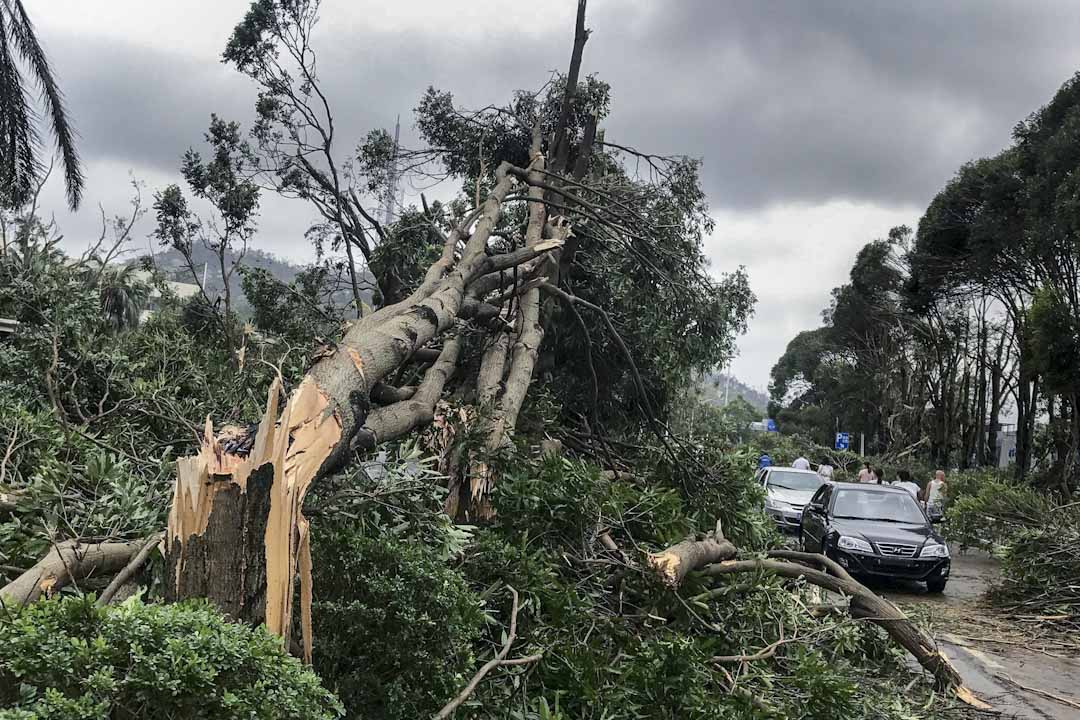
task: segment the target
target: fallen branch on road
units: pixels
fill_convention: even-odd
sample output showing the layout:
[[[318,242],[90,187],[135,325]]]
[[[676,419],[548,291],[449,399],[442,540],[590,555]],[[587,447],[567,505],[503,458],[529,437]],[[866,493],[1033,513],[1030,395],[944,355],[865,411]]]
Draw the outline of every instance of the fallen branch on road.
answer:
[[[964,683],[962,677],[932,639],[915,626],[905,614],[889,601],[877,595],[856,580],[839,564],[823,555],[785,550],[770,551],[765,558],[733,559],[737,551],[732,544],[724,539],[719,525],[715,532],[701,539],[684,541],[660,553],[649,556],[649,564],[670,587],[677,587],[690,572],[698,571],[709,577],[749,572],[764,572],[809,583],[849,598],[848,611],[852,617],[872,622],[883,628],[893,640],[906,649],[934,678],[940,688],[949,690],[961,701],[973,707],[989,711],[991,706],[977,697]],[[718,562],[707,558],[720,558]]]

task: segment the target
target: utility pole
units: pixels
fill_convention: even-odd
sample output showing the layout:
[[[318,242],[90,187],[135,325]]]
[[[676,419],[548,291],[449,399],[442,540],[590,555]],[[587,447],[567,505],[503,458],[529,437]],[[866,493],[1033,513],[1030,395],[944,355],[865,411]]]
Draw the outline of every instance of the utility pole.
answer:
[[[400,130],[400,115],[398,115],[395,125],[393,153],[388,175],[386,192],[384,198],[384,209],[383,223],[386,228],[393,223],[395,218],[395,207],[398,200],[398,161]]]

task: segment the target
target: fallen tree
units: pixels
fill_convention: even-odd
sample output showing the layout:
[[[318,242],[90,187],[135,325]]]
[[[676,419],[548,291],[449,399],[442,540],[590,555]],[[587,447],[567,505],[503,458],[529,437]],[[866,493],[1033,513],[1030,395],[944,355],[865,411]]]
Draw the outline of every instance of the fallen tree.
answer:
[[[679,543],[663,551],[648,556],[648,564],[669,586],[676,587],[693,571],[712,578],[748,572],[762,572],[796,580],[801,580],[847,598],[847,611],[855,618],[869,621],[883,628],[895,642],[909,652],[921,666],[933,676],[938,687],[953,693],[961,701],[981,709],[992,709],[963,684],[963,678],[933,640],[923,632],[895,605],[872,591],[852,577],[841,565],[824,555],[786,550],[771,550],[763,558],[735,559],[738,549],[725,539],[718,524],[715,532],[700,538]],[[781,642],[779,642],[757,660],[770,656]]]
[[[315,203],[351,249],[374,261],[415,241],[423,252],[399,254],[437,259],[380,281],[382,306],[350,323],[338,342],[325,345],[309,356],[309,367],[272,383],[260,422],[250,427],[203,425],[197,453],[179,460],[166,536],[166,599],[207,598],[235,620],[262,625],[292,641],[297,618],[305,656],[312,653],[311,527],[304,513],[304,498],[368,450],[419,431],[443,411],[437,405],[450,399],[464,431],[446,453],[460,459],[460,472],[449,475],[448,513],[457,520],[493,522],[492,491],[509,473],[500,455],[522,461],[511,447],[535,382],[560,405],[557,434],[577,438],[577,451],[601,465],[588,482],[635,485],[611,491],[618,504],[655,481],[644,462],[640,469],[615,457],[614,447],[638,447],[647,438],[670,463],[664,487],[645,502],[626,502],[618,516],[623,541],[638,517],[650,516],[686,532],[692,525],[673,488],[688,492],[690,473],[703,486],[718,486],[716,473],[669,432],[663,421],[677,378],[726,358],[753,300],[740,274],[715,282],[706,272],[700,241],[711,225],[693,161],[657,157],[610,142],[600,125],[607,112],[607,86],[579,73],[587,32],[580,2],[569,72],[542,93],[520,95],[509,108],[459,111],[448,96],[433,91],[422,101],[420,126],[431,148],[416,155],[439,159],[466,186],[469,200],[410,213],[411,227],[381,228],[366,218],[359,196],[335,174],[329,138],[321,146],[327,167],[314,167],[299,136],[282,132],[296,147],[275,149],[275,167],[305,182],[290,189]],[[590,510],[589,516],[557,517],[568,526],[590,525],[581,558],[567,559],[568,543],[550,556],[588,577],[560,590],[582,608],[595,608],[602,625],[624,620],[622,643],[657,619],[642,590],[624,581],[640,568]],[[266,50],[295,42],[302,75],[315,69],[307,39],[318,3],[259,1],[229,47],[235,62],[250,69],[278,58]],[[648,561],[675,589],[694,571],[738,567],[737,548],[717,531],[653,555]],[[38,598],[70,579],[117,573],[103,601],[152,555],[154,544],[140,539],[112,552],[109,563],[81,564],[31,577]],[[274,81],[260,100],[261,123],[296,124],[270,101],[320,102],[316,79],[304,78],[294,87]],[[519,605],[513,602],[508,638],[459,695],[464,701],[490,670],[524,661],[541,673],[535,645],[521,661],[507,660]],[[614,641],[588,654],[616,666],[623,652]],[[495,542],[479,547],[490,567],[505,568]],[[662,541],[636,527],[640,541],[654,548],[677,534],[665,528]],[[550,411],[533,409],[533,436],[542,435]],[[621,164],[628,155],[646,167],[646,179]],[[611,578],[591,578],[593,568],[616,568]],[[653,637],[649,651],[662,654],[666,639]],[[592,630],[582,625],[565,635],[586,638]],[[748,691],[732,682],[725,690],[738,697]],[[672,511],[666,516],[648,515],[655,504]],[[725,497],[733,513],[749,506]],[[640,606],[624,610],[624,593]],[[517,501],[534,497],[518,486]],[[750,693],[751,704],[768,706]],[[769,591],[787,597],[775,583]]]
[[[457,375],[457,391],[472,387],[482,442],[451,481],[447,511],[460,521],[483,520],[491,515],[487,499],[496,480],[491,460],[511,439],[535,373],[547,325],[555,330],[560,319],[541,299],[545,288],[566,300],[575,297],[555,284],[572,282],[570,260],[581,258],[583,233],[593,236],[594,244],[626,246],[637,260],[660,274],[652,281],[677,286],[699,283],[703,295],[712,291],[711,281],[696,268],[701,254],[669,258],[675,269],[693,263],[689,280],[672,279],[644,251],[662,247],[671,227],[698,222],[700,197],[671,195],[684,190],[669,178],[682,172],[674,160],[651,160],[666,176],[664,190],[631,181],[608,154],[592,160],[600,109],[588,110],[598,86],[577,84],[587,32],[584,0],[578,6],[574,45],[565,84],[543,107],[535,102],[510,108],[511,126],[492,129],[528,142],[522,165],[504,157],[476,170],[476,207],[464,209],[444,232],[438,218],[425,216],[425,240],[440,239],[439,258],[425,269],[411,292],[385,293],[400,298],[355,321],[336,344],[323,349],[279,413],[278,388],[272,388],[258,432],[225,426],[216,434],[208,422],[198,455],[180,460],[167,536],[168,598],[207,597],[236,619],[266,623],[273,633],[287,634],[292,620],[294,578],[300,574],[302,627],[311,625],[304,609],[310,602],[307,523],[300,510],[310,485],[343,467],[354,454],[407,434],[432,421],[436,404]],[[263,83],[281,106],[300,107],[318,93],[308,36],[319,4],[307,1],[294,7],[262,2],[239,25],[225,57]],[[306,175],[309,188],[321,188],[318,203],[333,218],[359,201],[356,193],[330,192],[334,167],[318,169],[306,162],[305,145],[298,140],[291,161],[276,146],[268,156],[279,173],[283,164]],[[300,88],[284,87],[259,69],[277,55],[278,48],[288,49],[308,81]],[[436,143],[440,122],[453,124],[457,118],[429,110],[433,118],[426,131]],[[270,114],[262,120],[295,131],[295,114]],[[465,331],[481,336],[479,357],[465,357]],[[604,331],[628,355],[625,344],[606,313]],[[410,365],[416,369],[408,387],[394,383]],[[646,396],[635,400],[651,416],[652,405]],[[635,367],[635,395],[646,390]],[[727,335],[729,325],[721,323],[715,331]],[[489,189],[481,203],[480,183]],[[475,369],[475,380],[460,376]]]

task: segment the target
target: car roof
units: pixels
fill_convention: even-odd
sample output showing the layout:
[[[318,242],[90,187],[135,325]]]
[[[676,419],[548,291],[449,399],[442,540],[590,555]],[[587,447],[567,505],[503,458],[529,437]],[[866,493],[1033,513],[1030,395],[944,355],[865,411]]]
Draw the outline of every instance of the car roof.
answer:
[[[785,472],[802,473],[813,474],[817,475],[818,473],[816,471],[812,470],[796,468],[785,466],[770,466],[764,469],[771,471],[774,470],[780,470]]]
[[[876,484],[834,481],[830,483],[840,489],[852,489],[861,490],[869,492],[879,492],[896,493],[901,492],[911,494],[907,489],[900,487],[887,484]]]

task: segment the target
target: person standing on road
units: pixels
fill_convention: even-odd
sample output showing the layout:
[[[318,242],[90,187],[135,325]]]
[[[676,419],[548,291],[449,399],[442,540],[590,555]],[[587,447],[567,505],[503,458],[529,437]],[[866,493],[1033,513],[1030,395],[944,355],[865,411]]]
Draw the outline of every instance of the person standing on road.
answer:
[[[918,485],[913,480],[910,472],[906,470],[901,470],[897,472],[898,479],[891,484],[908,490],[917,501],[920,500],[921,490]]]
[[[792,463],[792,467],[796,469],[805,470],[810,470],[810,463],[808,459],[802,456],[800,456]]]
[[[833,466],[826,464],[820,464],[817,470],[818,474],[825,480],[831,480],[833,473]]]
[[[863,467],[859,472],[857,478],[857,482],[862,483],[868,483],[877,484],[879,479],[869,462],[865,462]]]
[[[926,506],[929,513],[931,511],[938,516],[942,515],[943,509],[942,508],[947,490],[947,483],[945,479],[945,472],[939,469],[935,473],[935,477],[928,483],[925,494]]]

